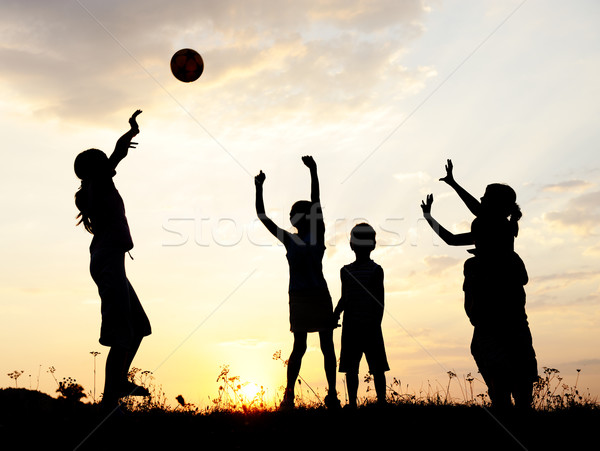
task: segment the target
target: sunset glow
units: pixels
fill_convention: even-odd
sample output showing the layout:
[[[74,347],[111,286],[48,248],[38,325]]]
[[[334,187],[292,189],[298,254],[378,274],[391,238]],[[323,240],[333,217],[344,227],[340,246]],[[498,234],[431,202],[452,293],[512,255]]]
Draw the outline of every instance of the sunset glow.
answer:
[[[351,227],[364,219],[377,230],[377,247],[371,256],[385,271],[386,311],[382,326],[391,370],[388,374],[416,394],[424,387],[446,387],[449,370],[461,377],[478,373],[469,349],[472,329],[463,309],[463,263],[469,256],[465,249],[445,246],[422,219],[420,201],[433,192],[435,219],[454,232],[468,231],[473,217],[447,185],[440,182],[447,157],[453,159],[456,179],[478,199],[492,181],[512,185],[523,213],[515,247],[528,269],[527,308],[540,374],[544,367],[558,368],[567,383],[600,395],[600,243],[600,165],[598,158],[600,99],[600,3],[527,0],[277,1],[198,1],[0,0],[0,127],[4,165],[0,165],[2,266],[0,273],[0,327],[2,387],[15,386],[7,374],[24,370],[17,384],[55,395],[56,379],[74,377],[90,394],[94,388],[93,351],[97,351],[95,393],[102,392],[107,349],[99,344],[100,300],[89,272],[89,234],[77,226],[73,196],[80,184],[73,171],[74,156],[91,146],[111,152],[133,111],[140,107],[138,145],[119,166],[114,181],[124,201],[135,247],[126,261],[127,273],[149,317],[153,332],[142,344],[133,366],[150,371],[172,404],[180,393],[188,402],[207,406],[218,393],[217,377],[224,364],[244,384],[239,393],[252,400],[263,386],[266,400],[281,398],[291,344],[287,291],[289,276],[284,247],[256,220],[253,176],[264,170],[266,212],[281,227],[291,231],[288,213],[293,202],[310,196],[310,178],[300,156],[312,154],[318,166],[326,231],[324,274],[335,304],[340,296],[340,268],[355,258],[348,244]],[[204,72],[196,82],[182,83],[170,74],[170,57],[180,48],[193,48],[203,56]],[[318,337],[311,333],[300,376],[321,395],[326,385]],[[344,375],[338,373],[337,388],[344,401]],[[339,359],[341,329],[336,329],[333,339]],[[366,395],[362,376],[368,369],[362,360],[360,391]]]

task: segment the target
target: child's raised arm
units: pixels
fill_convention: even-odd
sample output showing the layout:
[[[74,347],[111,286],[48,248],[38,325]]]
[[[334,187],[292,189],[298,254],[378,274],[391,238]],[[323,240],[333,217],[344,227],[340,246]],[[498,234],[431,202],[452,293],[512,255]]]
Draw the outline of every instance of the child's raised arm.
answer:
[[[109,159],[110,166],[114,170],[121,160],[127,156],[129,148],[134,148],[138,144],[130,140],[139,133],[139,127],[136,119],[138,115],[142,113],[138,108],[129,119],[130,130],[120,137],[117,142],[114,150]]]
[[[270,232],[283,243],[287,239],[288,233],[279,227],[266,215],[263,197],[263,186],[266,176],[261,170],[259,174],[255,176],[256,198],[255,203],[257,215],[259,219],[267,229]]]
[[[302,159],[303,163],[309,168],[311,177],[311,202],[316,203],[320,202],[320,190],[318,177],[317,172],[317,166],[312,156],[303,156]]]
[[[439,224],[431,215],[431,208],[433,201],[433,195],[431,194],[427,196],[426,202],[422,201],[421,207],[423,211],[423,216],[434,231],[446,244],[454,246],[469,245],[475,244],[471,233],[453,234]]]
[[[449,158],[445,166],[446,172],[446,176],[438,180],[445,182],[454,189],[470,211],[477,217],[479,212],[480,206],[480,202],[463,188],[456,182],[453,176],[453,166],[452,162]]]

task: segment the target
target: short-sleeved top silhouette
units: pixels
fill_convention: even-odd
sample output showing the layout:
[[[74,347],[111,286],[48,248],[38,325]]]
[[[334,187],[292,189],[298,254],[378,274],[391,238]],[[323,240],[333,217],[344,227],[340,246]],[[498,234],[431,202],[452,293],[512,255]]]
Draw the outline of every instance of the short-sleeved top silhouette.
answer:
[[[107,173],[95,178],[92,182],[92,188],[90,191],[90,217],[93,228],[94,235],[90,247],[90,252],[93,253],[102,250],[111,250],[121,252],[127,252],[133,248],[133,242],[125,212],[125,208],[123,200],[115,186],[112,177],[116,174],[114,170],[112,175]]]
[[[320,203],[312,203],[313,208],[316,213],[316,219],[314,229],[315,234],[310,234],[311,230],[302,236],[285,231],[284,239],[282,240],[287,252],[286,256],[289,266],[289,294],[309,294],[315,292],[320,292],[328,290],[327,284],[323,275],[322,266],[322,261],[326,247],[325,244],[325,228]]]
[[[349,323],[357,323],[380,324],[382,319],[384,308],[384,287],[383,283],[384,275],[384,271],[380,265],[369,259],[368,261],[351,263],[342,267],[340,274],[342,293],[340,302],[344,312],[344,324]]]

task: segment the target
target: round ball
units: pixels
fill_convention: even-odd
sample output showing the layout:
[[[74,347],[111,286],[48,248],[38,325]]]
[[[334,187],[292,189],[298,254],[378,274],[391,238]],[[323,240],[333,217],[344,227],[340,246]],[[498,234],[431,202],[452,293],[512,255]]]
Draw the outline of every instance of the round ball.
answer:
[[[203,72],[204,66],[203,60],[199,53],[192,49],[186,49],[182,49],[176,52],[173,56],[170,63],[172,73],[180,81],[188,83],[197,80]]]

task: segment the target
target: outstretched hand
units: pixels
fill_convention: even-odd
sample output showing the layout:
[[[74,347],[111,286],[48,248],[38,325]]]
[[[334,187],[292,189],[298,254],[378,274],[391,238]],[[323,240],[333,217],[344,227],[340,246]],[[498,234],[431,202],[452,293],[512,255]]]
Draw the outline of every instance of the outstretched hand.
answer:
[[[453,175],[453,165],[451,159],[447,159],[447,164],[445,165],[446,175],[446,176],[439,179],[441,181],[443,181],[447,183],[447,184],[451,184],[455,182]]]
[[[303,163],[310,169],[316,169],[317,165],[312,156],[303,156],[302,159]]]
[[[426,201],[422,201],[421,206],[424,215],[430,215],[431,211],[431,207],[433,203],[433,194],[430,194],[426,196]]]
[[[266,178],[266,176],[261,170],[259,174],[255,176],[255,183],[256,187],[262,187]]]
[[[134,131],[139,132],[139,127],[136,119],[138,115],[142,113],[142,110],[137,109],[129,119],[129,123],[131,127],[131,129],[136,130]]]

